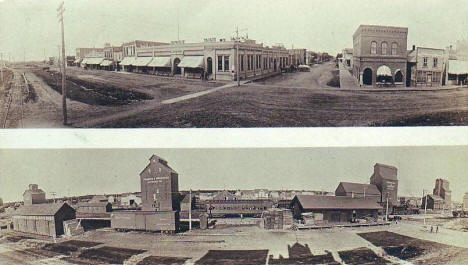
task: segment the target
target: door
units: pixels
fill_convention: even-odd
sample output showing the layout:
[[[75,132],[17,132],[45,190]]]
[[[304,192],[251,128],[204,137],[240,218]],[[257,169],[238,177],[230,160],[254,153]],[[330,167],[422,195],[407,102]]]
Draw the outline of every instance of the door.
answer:
[[[427,77],[426,83],[431,84],[432,82],[432,74],[428,74]]]
[[[212,63],[212,59],[213,58],[209,57],[207,59],[207,69],[206,69],[208,74],[212,74],[213,71],[212,66],[213,68]]]

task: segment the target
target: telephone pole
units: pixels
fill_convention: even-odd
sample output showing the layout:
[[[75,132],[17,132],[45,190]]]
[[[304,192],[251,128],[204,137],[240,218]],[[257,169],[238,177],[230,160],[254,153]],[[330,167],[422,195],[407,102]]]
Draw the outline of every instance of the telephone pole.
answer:
[[[240,67],[239,60],[239,41],[240,43],[239,36],[239,31],[237,26],[236,31],[236,64],[236,68],[237,86],[240,86],[240,71],[239,65]]]
[[[189,230],[192,230],[192,191],[190,188],[189,195],[189,201],[190,199],[189,204]]]
[[[65,46],[64,33],[64,29],[63,14],[65,10],[64,7],[64,2],[62,2],[57,9],[58,14],[57,15],[61,24],[61,39],[62,43],[61,48],[62,61],[61,59],[62,75],[61,73],[62,79],[62,98],[63,120],[63,124],[67,126],[67,118],[66,97],[66,82],[65,77],[66,79],[65,64]]]

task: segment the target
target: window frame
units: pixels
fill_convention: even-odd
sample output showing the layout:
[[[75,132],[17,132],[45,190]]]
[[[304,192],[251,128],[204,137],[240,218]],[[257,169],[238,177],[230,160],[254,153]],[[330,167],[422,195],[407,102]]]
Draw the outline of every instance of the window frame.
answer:
[[[388,43],[384,41],[381,43],[381,54],[386,55],[388,50]]]
[[[377,54],[377,42],[375,41],[371,41],[370,54]]]

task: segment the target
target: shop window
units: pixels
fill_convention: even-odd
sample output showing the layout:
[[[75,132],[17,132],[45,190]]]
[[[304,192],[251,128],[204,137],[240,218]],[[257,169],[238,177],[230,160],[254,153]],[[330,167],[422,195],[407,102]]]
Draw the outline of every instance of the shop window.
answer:
[[[229,56],[224,56],[224,71],[229,71]]]
[[[223,69],[223,62],[222,64],[223,60],[223,56],[218,56],[218,71],[222,71]]]

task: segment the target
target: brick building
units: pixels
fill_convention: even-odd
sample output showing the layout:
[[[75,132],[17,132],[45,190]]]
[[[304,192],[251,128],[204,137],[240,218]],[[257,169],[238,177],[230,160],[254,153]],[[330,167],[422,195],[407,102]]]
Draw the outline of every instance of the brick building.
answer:
[[[379,26],[375,25],[360,25],[353,36],[353,75],[358,81],[360,85],[369,86],[390,85],[403,85],[406,77],[407,59],[407,39],[408,29],[403,27]]]

